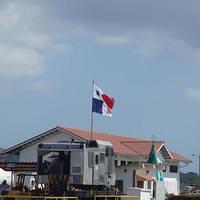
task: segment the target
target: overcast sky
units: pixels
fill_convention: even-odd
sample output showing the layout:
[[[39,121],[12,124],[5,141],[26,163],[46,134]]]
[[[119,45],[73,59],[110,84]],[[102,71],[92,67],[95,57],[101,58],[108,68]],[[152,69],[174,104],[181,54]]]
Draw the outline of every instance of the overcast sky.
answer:
[[[0,0],[0,99],[1,113],[0,117],[1,125],[1,147],[5,148],[9,147],[58,125],[63,125],[86,129],[90,129],[91,101],[91,95],[92,79],[106,93],[114,97],[116,103],[112,118],[105,117],[97,114],[94,115],[94,130],[103,131],[117,134],[149,139],[154,135],[160,140],[165,140],[168,147],[173,150],[195,161],[187,170],[197,170],[197,155],[192,157],[192,154],[198,154],[200,150],[199,144],[200,138],[200,28],[199,24],[200,14],[199,10],[200,6],[200,0],[181,0],[171,1],[153,0],[149,1],[145,0],[78,0],[61,0],[57,1],[45,0],[41,1],[37,0],[29,1],[23,0],[15,1]]]

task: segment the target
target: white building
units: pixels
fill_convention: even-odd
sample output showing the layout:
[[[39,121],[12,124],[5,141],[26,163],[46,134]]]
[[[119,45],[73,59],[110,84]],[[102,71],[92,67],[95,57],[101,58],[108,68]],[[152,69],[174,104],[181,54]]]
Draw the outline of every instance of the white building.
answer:
[[[179,172],[181,162],[188,164],[190,160],[169,150],[163,141],[158,141],[154,142],[159,163],[156,165],[148,164],[147,161],[152,145],[151,141],[135,138],[94,132],[92,136],[93,140],[99,140],[108,141],[112,143],[114,150],[115,158],[116,184],[122,193],[136,194],[143,193],[151,198],[156,197],[156,199],[162,200],[163,193],[171,193],[178,194],[180,185]],[[22,163],[33,162],[37,162],[37,147],[39,143],[50,142],[71,141],[72,139],[78,142],[85,142],[91,139],[91,132],[74,128],[69,128],[61,126],[56,127],[29,139],[21,143],[7,149],[3,151],[5,161],[9,162],[13,161]],[[157,181],[156,176],[158,172],[162,172],[163,181]]]

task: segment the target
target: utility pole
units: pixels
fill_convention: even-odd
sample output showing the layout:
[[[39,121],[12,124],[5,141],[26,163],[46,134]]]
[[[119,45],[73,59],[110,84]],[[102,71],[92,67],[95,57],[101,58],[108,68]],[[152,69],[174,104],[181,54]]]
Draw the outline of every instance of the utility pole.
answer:
[[[198,173],[199,176],[199,180],[200,178],[200,152],[199,155],[199,175]]]

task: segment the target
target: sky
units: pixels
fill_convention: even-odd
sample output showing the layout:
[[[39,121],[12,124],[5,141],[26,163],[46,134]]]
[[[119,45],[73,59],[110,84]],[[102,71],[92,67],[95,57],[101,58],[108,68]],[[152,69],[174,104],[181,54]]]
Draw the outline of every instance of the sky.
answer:
[[[58,125],[86,129],[90,130],[91,114],[92,81],[107,94],[115,98],[115,105],[112,118],[94,114],[94,130],[140,138],[151,139],[153,135],[159,140],[164,140],[168,148],[185,156],[186,156],[195,162],[184,170],[198,171],[198,161],[200,134],[200,31],[199,21],[200,17],[200,0],[167,0],[154,0],[150,1],[142,0],[61,0],[57,1],[49,0],[23,0],[15,1],[0,0],[0,105],[1,147],[7,148],[45,131]]]

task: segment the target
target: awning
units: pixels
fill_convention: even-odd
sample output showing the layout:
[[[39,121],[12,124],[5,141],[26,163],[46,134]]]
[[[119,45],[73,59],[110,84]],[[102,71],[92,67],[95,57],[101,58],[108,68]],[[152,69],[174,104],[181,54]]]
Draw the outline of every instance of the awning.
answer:
[[[140,181],[153,181],[156,179],[154,177],[140,174],[136,174],[137,180]]]
[[[6,171],[18,171],[16,172],[23,171],[23,172],[26,171],[37,172],[37,163],[29,162],[24,162],[12,163],[0,162],[0,168],[4,169]]]

